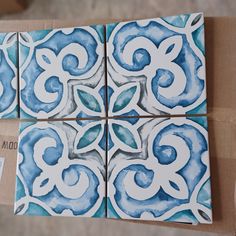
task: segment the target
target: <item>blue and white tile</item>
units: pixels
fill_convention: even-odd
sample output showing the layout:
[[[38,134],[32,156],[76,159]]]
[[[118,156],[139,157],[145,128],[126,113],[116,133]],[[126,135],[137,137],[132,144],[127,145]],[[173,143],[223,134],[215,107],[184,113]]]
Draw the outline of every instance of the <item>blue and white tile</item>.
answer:
[[[197,224],[198,223],[208,223],[212,223],[211,197],[209,155],[207,123],[207,117],[193,117],[189,118],[179,117],[177,118],[130,118],[115,120],[109,120],[108,159],[108,197],[107,204],[108,218],[116,218],[138,220],[167,221]]]
[[[101,24],[95,26],[90,26],[71,28],[67,28],[48,30],[43,30],[19,33],[20,91],[20,118],[27,118],[46,119],[49,118],[75,118],[76,114],[81,114],[88,117],[105,117],[105,83],[104,28]]]
[[[105,178],[106,174],[105,161],[106,156],[105,145],[99,141],[101,137],[106,136],[105,129],[105,121],[93,126],[94,121],[79,121],[23,122],[21,123],[18,149],[16,183],[15,206],[15,214],[20,215],[54,216],[99,217],[105,217],[106,202],[105,189]],[[84,129],[85,126],[94,127],[91,129]]]
[[[135,115],[146,116],[172,114],[206,114],[206,87],[205,64],[204,33],[204,19],[202,13],[195,13],[170,17],[108,24],[106,28],[108,91],[110,103],[109,106],[109,116],[131,116]]]
[[[0,118],[4,118],[8,119],[13,118],[18,118],[17,93],[17,32],[12,32],[10,33],[0,33]]]

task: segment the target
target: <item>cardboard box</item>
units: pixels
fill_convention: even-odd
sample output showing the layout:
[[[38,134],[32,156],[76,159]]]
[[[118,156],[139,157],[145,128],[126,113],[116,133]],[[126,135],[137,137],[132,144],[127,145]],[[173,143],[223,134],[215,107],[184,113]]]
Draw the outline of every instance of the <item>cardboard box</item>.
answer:
[[[5,1],[0,1],[0,13],[9,13],[18,12],[24,10],[28,5],[29,0],[9,0]]]
[[[236,17],[215,17],[213,18],[205,18],[206,55],[207,65],[207,81],[208,103],[210,159],[211,165],[212,194],[213,206],[213,225],[207,225],[200,224],[196,226],[173,223],[134,221],[137,223],[152,224],[180,228],[220,233],[232,233],[236,232],[236,134],[236,32],[235,28],[236,24]],[[5,166],[2,179],[0,183],[0,204],[13,205],[14,198],[15,178],[16,148],[14,150],[14,142],[16,142],[18,133],[18,120],[0,120],[0,156],[5,156]],[[58,21],[49,20],[45,21],[0,21],[0,31],[27,31],[31,30],[84,25],[90,24],[96,22],[62,21]],[[103,21],[103,23],[112,21]]]

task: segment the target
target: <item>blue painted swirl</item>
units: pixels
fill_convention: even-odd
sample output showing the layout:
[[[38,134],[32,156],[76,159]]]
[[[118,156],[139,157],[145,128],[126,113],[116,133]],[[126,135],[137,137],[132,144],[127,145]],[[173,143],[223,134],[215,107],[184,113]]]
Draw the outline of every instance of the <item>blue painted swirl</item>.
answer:
[[[7,46],[6,45],[7,49],[5,54],[1,48],[0,53],[0,83],[2,88],[2,92],[0,96],[0,113],[4,114],[0,117],[5,117],[9,116],[16,118],[18,114],[14,110],[14,109],[17,105],[16,103],[12,110],[7,111],[12,105],[15,101],[16,95],[16,89],[12,87],[13,83],[12,84],[13,80],[16,76],[15,68],[17,61],[17,48],[16,39],[12,39],[10,40],[15,40],[15,44],[14,42],[11,46]],[[8,34],[2,33],[0,33],[0,44],[3,44],[7,36],[8,38]],[[8,63],[7,59],[12,62],[12,66]],[[15,79],[15,87],[17,86],[16,81]],[[14,35],[9,37],[11,37],[11,38],[16,36]]]
[[[6,58],[3,52],[4,51],[0,51],[0,72],[1,76],[0,77],[0,81],[3,87],[3,92],[0,98],[0,112],[3,112],[10,107],[15,99],[16,94],[16,90],[13,88],[11,83],[13,78],[16,76],[13,70],[9,65],[6,60]]]
[[[36,165],[35,158],[34,148],[36,144],[40,139],[49,137],[54,139],[56,143],[56,147],[50,147],[46,149],[43,155],[43,159],[47,165],[52,166],[56,165],[62,156],[64,145],[58,133],[51,127],[40,128],[34,127],[25,135],[21,139],[19,145],[19,153],[23,155],[23,160],[19,166],[19,170],[23,178],[30,195],[31,196],[38,199],[42,202],[50,207],[55,213],[60,214],[65,210],[68,209],[72,211],[74,215],[81,215],[85,213],[91,209],[97,201],[99,197],[97,189],[100,183],[98,178],[92,170],[85,166],[78,164],[72,164],[67,168],[62,171],[62,175],[61,177],[66,186],[73,186],[80,181],[80,177],[83,172],[88,177],[89,181],[89,186],[81,197],[77,198],[69,198],[64,196],[55,185],[49,192],[44,195],[38,196],[34,196],[33,191],[33,186],[35,179],[45,171]],[[22,190],[22,185],[17,184],[17,188],[18,198],[20,198]],[[49,179],[45,179],[41,184],[42,186],[48,183]],[[40,215],[40,211],[33,213]],[[43,205],[40,205],[41,209],[43,208]]]
[[[34,87],[35,82],[38,78],[44,71],[44,69],[40,67],[36,59],[36,51],[39,49],[48,49],[55,53],[56,56],[67,46],[73,43],[84,47],[88,55],[88,60],[86,65],[82,68],[77,68],[80,64],[80,59],[74,55],[70,54],[65,55],[62,61],[62,69],[67,72],[72,76],[78,77],[84,74],[90,70],[95,64],[97,60],[98,56],[96,51],[98,44],[96,40],[91,33],[81,28],[75,28],[73,32],[69,34],[65,34],[61,31],[59,31],[54,34],[45,42],[38,45],[34,48],[33,54],[29,64],[24,71],[22,71],[21,77],[25,82],[25,87],[21,91],[21,98],[23,103],[33,112],[37,113],[43,111],[47,113],[51,111],[57,107],[60,103],[61,99],[65,92],[61,81],[66,80],[66,78],[58,78],[58,76],[52,76],[47,79],[46,83],[45,88],[41,88],[50,93],[57,93],[57,98],[53,102],[45,103],[38,99],[35,94]],[[50,60],[44,56],[43,58],[46,63],[50,64]],[[42,34],[45,38],[50,31],[46,31],[46,34]],[[24,49],[24,45],[20,45],[21,48]],[[55,68],[56,70],[59,68]]]
[[[116,203],[121,210],[128,215],[135,218],[140,218],[143,213],[147,212],[151,213],[154,217],[158,217],[173,208],[189,202],[192,193],[195,187],[207,171],[207,167],[201,160],[203,154],[208,148],[206,139],[199,130],[191,125],[187,124],[180,125],[170,124],[157,133],[152,144],[152,150],[153,154],[160,164],[167,165],[175,161],[176,157],[176,151],[172,146],[164,145],[160,145],[161,139],[167,135],[174,135],[184,140],[190,151],[190,159],[176,173],[183,177],[187,185],[189,196],[184,199],[178,199],[165,192],[161,186],[158,192],[150,198],[143,200],[137,200],[128,195],[125,185],[124,179],[129,172],[135,172],[134,180],[136,185],[144,189],[148,188],[153,183],[154,179],[153,171],[142,164],[135,164],[129,165],[120,171],[115,178],[113,184],[116,190],[114,197]],[[175,189],[179,190],[177,185],[172,180],[168,183]],[[154,162],[153,164],[153,169],[155,169]],[[158,173],[158,166],[156,170]]]
[[[139,25],[137,22],[130,22],[121,26],[114,34],[113,38],[107,40],[112,40],[112,44],[114,48],[112,55],[118,65],[125,70],[132,72],[137,72],[142,70],[147,66],[151,64],[156,65],[157,63],[156,74],[153,78],[147,78],[151,80],[151,91],[158,102],[170,109],[174,108],[178,106],[187,107],[197,101],[205,89],[205,82],[198,75],[199,68],[203,66],[203,63],[191,46],[185,34],[176,32],[157,22],[151,20],[149,23],[144,26]],[[158,67],[160,61],[165,59],[161,57],[152,58],[150,54],[154,52],[149,52],[144,43],[143,44],[143,48],[139,46],[134,52],[132,56],[132,60],[131,65],[127,63],[123,55],[126,46],[133,40],[140,38],[145,38],[158,49],[165,40],[176,36],[181,37],[182,45],[179,52],[171,62],[175,64],[181,68],[186,78],[186,85],[182,92],[176,96],[169,97],[165,97],[159,92],[159,88],[165,88],[170,87],[179,74],[172,74],[171,67],[167,68]],[[203,26],[201,26],[197,32],[197,37],[195,31],[194,38],[197,46],[202,50],[204,49],[204,43],[202,35],[204,34]],[[165,52],[166,55],[170,53],[173,49],[174,45],[170,45]],[[117,66],[112,65],[116,70]],[[116,72],[120,73],[119,68]],[[187,22],[183,22],[184,26]],[[142,99],[142,93],[140,99]]]
[[[135,22],[131,22],[126,24],[118,31],[114,37],[113,42],[114,50],[113,55],[115,59],[119,65],[127,70],[132,71],[139,71],[143,69],[143,68],[151,63],[151,59],[150,54],[147,50],[143,48],[137,49],[133,55],[133,64],[131,65],[127,64],[122,56],[122,54],[127,43],[138,37],[144,37],[153,42],[157,48],[163,40],[176,34],[172,31],[169,30],[163,26],[153,21],[148,24],[148,25],[144,27],[140,26]]]

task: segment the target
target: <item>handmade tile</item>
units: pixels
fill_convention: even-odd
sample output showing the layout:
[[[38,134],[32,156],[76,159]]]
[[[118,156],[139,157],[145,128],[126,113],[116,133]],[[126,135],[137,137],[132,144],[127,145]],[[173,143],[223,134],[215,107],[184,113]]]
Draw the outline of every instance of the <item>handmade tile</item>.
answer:
[[[107,58],[108,96],[110,101],[109,108],[109,116],[146,116],[170,114],[206,114],[206,89],[205,66],[204,37],[204,19],[202,13],[193,13],[195,14],[184,15],[162,18],[124,22],[113,24],[107,24],[106,29]]]
[[[210,179],[208,138],[207,125],[207,118],[203,117],[181,118],[130,118],[109,120],[108,159],[108,198],[107,203],[108,217],[113,218],[166,221],[188,223],[212,223]]]
[[[21,32],[19,35],[19,50],[20,72],[20,118],[35,118],[39,119],[46,118],[76,118],[76,115],[87,117],[105,117],[105,112],[104,99],[105,95],[104,46],[104,30],[102,25],[88,26],[84,27],[34,31],[32,32]]]
[[[18,118],[17,97],[17,33],[12,32],[10,33],[0,33],[0,118]]]
[[[45,122],[41,121],[33,123],[27,122],[21,123],[19,141],[17,165],[16,190],[15,201],[15,214],[20,215],[64,216],[105,217],[105,210],[106,206],[105,199],[105,178],[106,174],[105,163],[106,154],[105,149],[105,121],[90,121],[57,121]]]

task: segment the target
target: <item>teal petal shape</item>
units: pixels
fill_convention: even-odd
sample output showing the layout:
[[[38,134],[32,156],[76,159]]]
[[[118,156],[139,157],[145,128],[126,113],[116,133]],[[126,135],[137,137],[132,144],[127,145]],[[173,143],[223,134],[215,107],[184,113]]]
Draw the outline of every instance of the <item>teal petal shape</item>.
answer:
[[[203,116],[193,116],[191,117],[186,118],[190,120],[191,120],[197,123],[203,127],[207,130],[208,130],[208,125],[207,118]]]
[[[111,111],[116,112],[117,112],[121,110],[127,106],[129,104],[133,97],[137,89],[137,86],[134,86],[130,88],[121,92],[117,98],[117,99],[114,104],[113,110]]]
[[[26,196],[24,187],[18,176],[16,178],[16,187],[17,185],[16,192],[16,201],[17,201],[25,196]]]
[[[77,146],[78,150],[79,149],[83,148],[89,145],[95,141],[99,135],[102,129],[101,124],[97,124],[99,125],[96,125],[92,127],[87,130],[79,141],[79,142]]]
[[[99,36],[99,38],[102,44],[103,42],[104,44],[104,26],[102,25],[92,25],[91,27],[95,29],[97,32]]]
[[[210,179],[208,179],[203,185],[200,190],[197,197],[197,202],[209,208],[210,210],[211,208],[211,192]]]
[[[6,33],[1,33],[0,36],[0,44],[3,44],[4,39],[6,35]]]
[[[17,67],[17,62],[18,64],[17,59],[17,55],[16,57],[17,51],[17,42],[15,42],[11,47],[7,49],[8,54],[9,58],[16,67]]]
[[[28,208],[25,214],[26,215],[36,216],[40,215],[41,216],[50,216],[50,214],[41,206],[35,203],[30,203]]]
[[[97,112],[101,112],[101,108],[98,102],[94,96],[84,91],[78,89],[78,91],[77,89],[78,95],[83,105],[87,108],[93,111]]]
[[[207,112],[207,105],[206,100],[204,101],[199,105],[193,109],[185,113],[190,115],[193,114],[204,114],[204,116]]]
[[[176,213],[172,216],[166,220],[164,221],[171,222],[181,222],[196,224],[198,223],[198,221],[194,215],[193,214],[191,210],[182,210],[184,211],[180,211]]]
[[[30,48],[26,46],[24,46],[24,45],[20,43],[19,46],[20,56],[21,54],[19,62],[19,66],[22,66],[25,62],[29,54]]]
[[[108,42],[110,36],[115,27],[119,24],[117,23],[113,23],[106,25],[106,42]]]
[[[121,218],[115,210],[112,205],[110,198],[108,196],[107,201],[107,216],[110,218],[115,218],[120,219]]]
[[[15,110],[11,110],[13,111],[9,113],[2,116],[2,118],[7,119],[14,119],[18,117],[18,105],[15,105],[17,106],[13,109]]]
[[[188,19],[190,15],[186,14],[182,14],[184,15],[174,16],[166,17],[162,18],[163,20],[172,25],[176,27],[183,28],[184,28]]]
[[[97,211],[92,217],[97,218],[102,218],[106,217],[105,213],[106,205],[106,198],[104,197],[102,202],[98,210]]]
[[[29,33],[32,38],[32,39],[35,43],[35,41],[41,40],[53,30],[37,30],[39,31],[35,31],[29,32]]]
[[[204,55],[205,55],[204,37],[204,25],[203,25],[200,27],[192,33],[193,39],[197,47],[201,50]]]
[[[134,137],[130,130],[118,124],[112,124],[112,127],[115,134],[118,138],[120,140],[127,145],[132,148],[137,149],[138,147]]]

